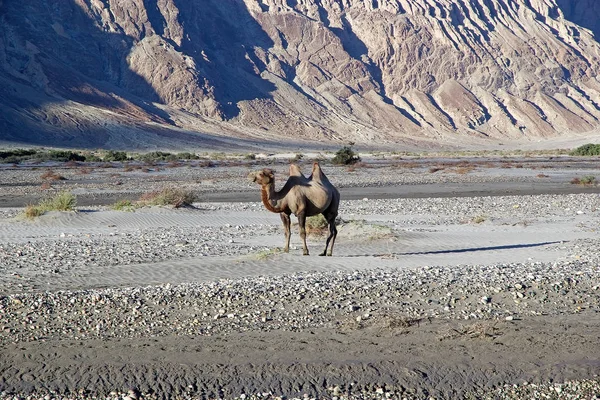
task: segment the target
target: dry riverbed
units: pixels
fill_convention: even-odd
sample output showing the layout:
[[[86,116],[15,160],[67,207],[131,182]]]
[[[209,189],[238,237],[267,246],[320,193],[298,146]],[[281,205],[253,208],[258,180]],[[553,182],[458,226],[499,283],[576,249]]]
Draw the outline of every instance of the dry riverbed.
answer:
[[[246,181],[247,172],[270,164],[284,179],[286,163],[268,160],[213,166],[191,165],[154,167],[149,171],[104,165],[95,168],[50,166],[67,179],[52,181],[47,191],[72,190],[81,201],[77,212],[51,212],[31,221],[18,216],[22,202],[36,200],[47,166],[7,167],[1,171],[0,258],[0,398],[305,398],[581,398],[600,398],[600,198],[597,188],[572,185],[571,179],[597,173],[594,162],[568,159],[370,160],[354,169],[323,164],[323,169],[342,192],[339,234],[333,257],[317,257],[325,240],[316,234],[309,237],[310,256],[302,257],[299,236],[293,227],[291,253],[282,253],[283,236],[278,215],[267,212],[259,201],[258,189]],[[130,211],[114,211],[108,204],[123,197],[138,198],[141,193],[172,185],[196,191],[201,199],[191,208],[146,207]],[[411,187],[422,195],[411,196]]]

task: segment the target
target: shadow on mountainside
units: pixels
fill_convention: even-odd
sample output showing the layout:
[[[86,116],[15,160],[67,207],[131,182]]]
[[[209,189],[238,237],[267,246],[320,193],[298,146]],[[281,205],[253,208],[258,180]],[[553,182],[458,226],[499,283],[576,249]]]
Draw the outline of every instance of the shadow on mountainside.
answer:
[[[118,125],[125,120],[142,132],[145,128],[137,122],[149,122],[161,125],[175,125],[168,113],[151,104],[163,102],[153,85],[131,69],[128,58],[134,46],[148,36],[159,35],[179,52],[195,61],[196,86],[212,93],[225,118],[233,118],[239,114],[238,101],[269,97],[275,86],[258,75],[266,68],[253,54],[254,47],[270,48],[274,44],[249,13],[243,2],[205,1],[201,3],[172,0],[179,9],[177,22],[183,29],[180,46],[169,36],[168,15],[162,12],[157,0],[142,0],[145,9],[137,9],[134,4],[104,4],[103,11],[78,5],[75,1],[24,0],[20,2],[0,2],[0,96],[0,129],[0,140],[24,142],[37,145],[102,146],[110,135],[106,129],[107,125]],[[66,104],[76,106],[70,101],[113,112],[82,124],[76,115],[67,115],[67,121],[41,110],[56,103],[55,111]],[[169,129],[152,128],[166,133]]]
[[[556,0],[557,5],[561,10],[566,19],[583,27],[591,30],[594,34],[596,41],[600,41],[600,3],[596,0]]]
[[[107,32],[73,1],[50,2],[46,1],[24,0],[19,2],[5,2],[0,5],[0,15],[2,19],[3,46],[0,50],[0,79],[3,83],[0,105],[2,109],[0,139],[36,145],[60,145],[69,147],[82,146],[88,147],[103,145],[108,138],[107,126],[111,124],[111,118],[120,117],[121,121],[129,119],[167,124],[173,124],[168,114],[153,105],[159,98],[154,89],[144,80],[129,69],[126,58],[135,40],[122,31]],[[80,118],[86,111],[76,111],[77,103],[109,111],[96,122]],[[122,87],[124,81],[133,81],[137,89],[134,93]],[[48,109],[57,110],[66,105],[71,107],[70,111],[46,113]]]
[[[209,80],[214,90],[215,99],[219,102],[225,118],[230,119],[235,117],[240,113],[237,104],[241,101],[262,98],[272,98],[271,94],[276,88],[272,83],[259,77],[261,72],[267,69],[263,62],[254,53],[254,48],[269,49],[275,44],[250,13],[243,2],[238,1],[206,0],[201,3],[178,0],[177,4],[179,11],[179,22],[185,29],[183,42],[179,48],[185,54],[193,57],[199,68]]]

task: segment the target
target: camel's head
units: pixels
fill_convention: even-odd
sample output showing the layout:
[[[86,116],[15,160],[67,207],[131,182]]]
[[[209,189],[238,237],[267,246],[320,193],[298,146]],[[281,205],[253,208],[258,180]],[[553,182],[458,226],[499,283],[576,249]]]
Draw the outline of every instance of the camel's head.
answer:
[[[274,182],[274,171],[270,169],[266,168],[265,167],[262,171],[258,171],[250,173],[248,176],[249,180],[250,180],[257,183],[261,185],[266,185],[270,183]]]

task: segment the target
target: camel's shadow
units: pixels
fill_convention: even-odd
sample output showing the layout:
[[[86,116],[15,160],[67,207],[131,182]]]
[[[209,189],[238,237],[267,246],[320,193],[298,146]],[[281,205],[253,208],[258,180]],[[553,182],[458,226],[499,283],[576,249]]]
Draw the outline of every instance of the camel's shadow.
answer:
[[[521,244],[502,245],[494,246],[477,247],[454,249],[436,250],[416,252],[411,252],[397,253],[397,255],[407,256],[412,255],[428,255],[445,254],[464,253],[471,252],[488,251],[505,250],[518,249],[538,247],[555,244],[561,243],[565,243],[565,241],[550,241],[546,242],[533,243]]]

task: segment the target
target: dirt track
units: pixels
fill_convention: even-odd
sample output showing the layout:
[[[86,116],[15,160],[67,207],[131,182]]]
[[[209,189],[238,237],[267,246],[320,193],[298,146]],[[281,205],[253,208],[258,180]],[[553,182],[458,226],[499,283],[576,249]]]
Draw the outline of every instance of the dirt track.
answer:
[[[358,395],[365,392],[375,396],[377,388],[383,388],[397,397],[401,393],[419,398],[459,398],[469,394],[485,393],[506,382],[517,383],[553,380],[559,382],[596,376],[600,367],[593,354],[597,354],[600,335],[600,316],[585,319],[568,316],[563,318],[549,317],[529,318],[525,321],[482,322],[426,320],[409,327],[390,327],[383,321],[363,328],[317,329],[307,332],[242,333],[224,336],[170,337],[78,341],[58,340],[36,343],[21,343],[4,348],[2,379],[3,390],[25,392],[42,387],[50,387],[62,392],[76,391],[81,387],[105,394],[116,388],[137,388],[142,392],[168,397],[187,388],[193,393],[208,398],[233,398],[245,393],[271,392],[300,397],[305,395],[328,397],[324,388],[340,387],[342,393]]]

